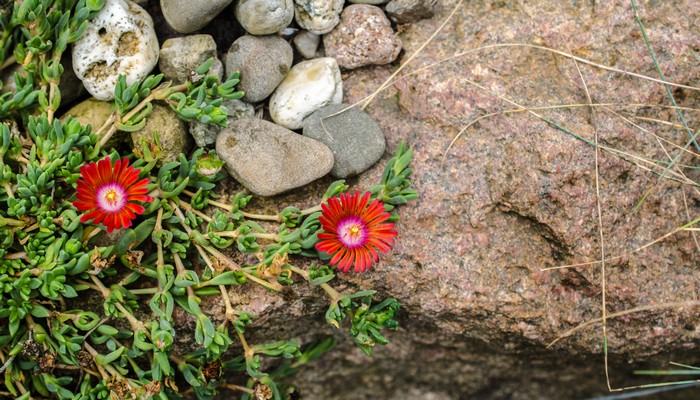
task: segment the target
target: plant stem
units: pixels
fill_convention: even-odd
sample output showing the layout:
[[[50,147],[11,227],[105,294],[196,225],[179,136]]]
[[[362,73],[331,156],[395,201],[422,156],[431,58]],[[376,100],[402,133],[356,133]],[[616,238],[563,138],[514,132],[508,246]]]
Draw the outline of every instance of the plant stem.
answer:
[[[246,360],[250,360],[254,356],[254,352],[252,348],[248,345],[246,340],[243,334],[239,332],[237,332],[239,339],[244,350],[244,355]]]
[[[275,214],[263,214],[249,213],[241,211],[244,217],[251,219],[263,220],[270,221],[281,222],[281,218],[279,213]],[[309,215],[315,212],[322,211],[321,204],[299,211],[301,216]],[[233,210],[233,206],[213,200],[209,200],[209,204],[223,209],[229,212]],[[195,193],[187,190],[183,190],[183,193],[191,197],[195,197]]]
[[[208,222],[212,222],[212,218],[198,210],[197,210],[188,203],[184,201],[180,201],[180,206],[192,212],[203,219]]]
[[[322,283],[324,284],[319,285],[331,298],[332,302],[336,302],[342,298],[342,294],[333,288],[333,287],[326,283]],[[294,272],[302,276],[309,284],[311,280],[308,272],[290,264],[289,268]]]
[[[208,257],[204,251],[208,252],[217,258],[217,260],[222,261],[228,265],[229,269],[236,271],[241,270],[248,279],[252,280],[273,291],[280,291],[282,288],[280,284],[276,282],[271,282],[263,280],[241,269],[241,266],[219,251],[209,246],[202,246],[195,244],[203,258],[207,261]],[[190,234],[192,230],[184,223],[185,218],[183,212],[174,201],[169,201],[170,204],[180,220],[181,224],[187,233]]]
[[[144,327],[143,323],[132,315],[121,303],[115,302],[114,305],[127,319],[135,332],[143,330],[148,337],[149,333]],[[110,289],[106,288],[102,283],[97,276],[90,274],[91,279],[106,300],[110,295],[111,293]]]
[[[241,391],[249,394],[253,394],[256,393],[252,389],[237,385],[233,384],[225,383],[224,383],[219,386],[230,390]]]

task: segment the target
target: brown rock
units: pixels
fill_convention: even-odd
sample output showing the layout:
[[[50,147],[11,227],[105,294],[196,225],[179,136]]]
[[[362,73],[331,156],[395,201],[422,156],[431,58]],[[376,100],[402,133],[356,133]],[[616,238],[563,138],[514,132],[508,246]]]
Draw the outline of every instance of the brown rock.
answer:
[[[131,133],[131,137],[134,145],[134,151],[138,154],[144,144],[152,147],[155,145],[154,132],[157,132],[160,143],[160,158],[157,164],[162,165],[169,162],[178,160],[180,153],[187,153],[192,145],[192,138],[188,132],[186,123],[178,117],[176,113],[169,107],[158,104],[154,104],[151,114],[147,117],[145,126],[139,131]]]
[[[343,12],[339,24],[329,33],[322,38],[327,56],[335,58],[341,67],[347,69],[352,69],[368,65],[382,65],[390,63],[395,60],[401,50],[401,39],[393,32],[390,22],[379,7],[362,4],[355,4],[347,7]]]

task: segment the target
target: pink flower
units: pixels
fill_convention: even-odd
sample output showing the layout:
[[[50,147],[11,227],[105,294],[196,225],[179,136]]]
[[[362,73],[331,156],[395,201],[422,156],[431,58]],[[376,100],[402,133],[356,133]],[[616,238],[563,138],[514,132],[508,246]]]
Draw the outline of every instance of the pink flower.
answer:
[[[107,232],[111,232],[115,229],[127,228],[132,225],[132,220],[145,211],[145,207],[135,202],[152,202],[153,198],[146,195],[149,178],[138,180],[140,170],[129,166],[129,159],[119,159],[112,165],[111,159],[108,157],[99,161],[85,165],[80,169],[81,177],[77,183],[77,200],[72,203],[80,211],[88,211],[80,218],[83,223],[92,220],[95,225],[101,223],[107,228]]]
[[[397,233],[394,229],[394,224],[386,222],[391,215],[385,211],[383,202],[376,200],[369,203],[371,193],[365,192],[362,196],[357,190],[354,195],[344,193],[328,200],[327,204],[322,204],[322,214],[319,220],[324,231],[318,234],[319,241],[316,245],[317,250],[332,255],[330,265],[336,265],[340,271],[347,272],[354,264],[354,271],[363,272],[369,269],[379,259],[378,250],[385,253],[391,249]]]

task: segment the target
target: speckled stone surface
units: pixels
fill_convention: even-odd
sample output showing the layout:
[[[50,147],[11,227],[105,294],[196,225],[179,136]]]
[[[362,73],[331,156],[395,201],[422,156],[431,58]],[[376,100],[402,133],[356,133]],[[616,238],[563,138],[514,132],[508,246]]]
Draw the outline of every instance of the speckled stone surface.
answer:
[[[341,20],[334,30],[323,36],[323,43],[327,56],[335,58],[342,69],[352,69],[369,65],[382,65],[387,64],[395,60],[402,48],[401,39],[395,34],[387,17],[379,7],[362,4],[355,4],[345,8],[341,15]]]

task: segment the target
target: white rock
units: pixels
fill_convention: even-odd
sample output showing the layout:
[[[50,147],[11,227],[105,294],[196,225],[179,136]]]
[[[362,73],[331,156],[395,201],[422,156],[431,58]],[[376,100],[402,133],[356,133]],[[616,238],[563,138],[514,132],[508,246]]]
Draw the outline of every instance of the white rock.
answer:
[[[341,75],[339,67],[335,59],[329,57],[325,57],[302,62],[292,67],[288,74],[272,95],[269,106],[270,115],[276,123],[289,129],[300,129],[305,118],[320,108],[329,104],[338,104],[342,102],[343,95]]]
[[[73,45],[73,67],[76,74],[90,94],[97,99],[106,101],[113,99],[113,92],[119,74],[125,74],[128,86],[148,75],[158,62],[159,50],[158,42],[151,17],[145,10],[131,1],[121,0],[107,0],[104,7],[97,16],[90,21],[84,35]]]
[[[291,22],[294,16],[294,5],[293,0],[239,0],[235,7],[235,15],[240,24],[249,34],[256,35],[266,35],[275,33],[287,27]]]
[[[343,9],[344,0],[295,0],[295,18],[297,22],[302,28],[319,35],[330,32],[339,22],[339,16]]]

